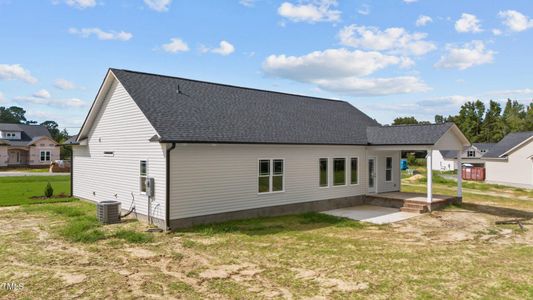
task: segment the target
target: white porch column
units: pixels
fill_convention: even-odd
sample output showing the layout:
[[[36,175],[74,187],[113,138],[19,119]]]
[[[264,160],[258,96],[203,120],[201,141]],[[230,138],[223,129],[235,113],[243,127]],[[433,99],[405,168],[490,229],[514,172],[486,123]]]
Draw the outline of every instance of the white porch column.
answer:
[[[462,198],[462,170],[461,151],[458,151],[457,156],[457,196],[458,198]]]
[[[432,202],[432,149],[428,149],[427,152],[426,160],[427,164],[427,202],[430,203]]]

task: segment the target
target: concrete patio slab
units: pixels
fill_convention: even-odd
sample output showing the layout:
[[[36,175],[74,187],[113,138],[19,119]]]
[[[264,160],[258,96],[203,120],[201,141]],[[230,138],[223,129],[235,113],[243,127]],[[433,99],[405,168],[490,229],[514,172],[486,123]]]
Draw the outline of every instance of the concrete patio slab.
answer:
[[[398,208],[393,208],[369,205],[361,205],[357,206],[338,209],[321,212],[323,213],[339,217],[343,217],[355,220],[367,222],[375,224],[385,224],[392,223],[408,219],[419,215],[421,214],[406,212],[401,212]]]

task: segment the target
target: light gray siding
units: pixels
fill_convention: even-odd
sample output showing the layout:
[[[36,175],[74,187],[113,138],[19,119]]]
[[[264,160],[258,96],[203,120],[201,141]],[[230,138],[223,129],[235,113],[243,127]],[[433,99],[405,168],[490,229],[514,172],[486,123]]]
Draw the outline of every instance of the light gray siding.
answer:
[[[533,140],[528,142],[509,154],[507,160],[487,159],[485,163],[486,171],[486,182],[513,185],[524,187],[533,188]]]
[[[367,189],[366,162],[365,147],[357,146],[262,145],[240,145],[178,144],[171,154],[171,184],[170,211],[171,219],[175,219],[256,208],[359,195],[365,194]],[[265,194],[258,194],[258,159],[284,159],[284,192]],[[347,186],[332,186],[332,158],[342,157],[347,159]],[[319,158],[329,158],[329,179],[330,187],[324,188],[319,187]],[[350,157],[359,157],[359,182],[356,186],[349,183],[349,161]]]
[[[155,218],[165,220],[166,174],[165,145],[148,141],[156,132],[126,91],[121,84],[115,81],[106,97],[89,134],[87,146],[73,146],[74,154],[73,183],[75,196],[95,201],[110,200],[117,200],[121,202],[123,209],[128,209],[134,197],[136,212],[144,215],[148,214],[148,198],[140,192],[139,160],[148,160],[148,176],[155,178],[155,195],[152,214]],[[114,156],[105,156],[103,151],[112,151]]]

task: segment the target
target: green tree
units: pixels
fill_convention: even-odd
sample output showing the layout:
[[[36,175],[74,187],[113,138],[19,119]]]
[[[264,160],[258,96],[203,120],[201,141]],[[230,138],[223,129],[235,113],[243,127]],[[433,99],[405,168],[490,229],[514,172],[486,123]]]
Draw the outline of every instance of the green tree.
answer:
[[[527,108],[527,111],[525,121],[525,126],[524,130],[529,131],[533,131],[533,101],[532,101]]]
[[[419,124],[418,120],[413,116],[409,116],[411,117],[399,117],[395,118],[392,125],[406,125],[415,124]]]
[[[23,123],[27,122],[25,115],[26,112],[22,107],[12,106],[7,108],[5,107],[0,107],[0,123]]]
[[[447,121],[445,117],[441,115],[435,115],[435,119],[434,117],[435,124],[439,124],[446,123]]]
[[[501,115],[501,107],[499,103],[491,100],[489,104],[489,108],[486,112],[481,128],[480,137],[479,142],[489,142],[494,143],[500,141],[505,135],[505,125],[503,119]]]
[[[458,116],[452,118],[453,122],[458,126],[468,139],[472,142],[479,142],[484,141],[480,135],[483,122],[483,118],[485,113],[485,106],[483,102],[479,100],[474,101],[470,101],[461,106],[461,109]]]
[[[526,119],[526,113],[524,105],[515,100],[508,99],[503,113],[503,118],[505,125],[505,133],[517,132],[525,130],[527,124],[525,123]]]

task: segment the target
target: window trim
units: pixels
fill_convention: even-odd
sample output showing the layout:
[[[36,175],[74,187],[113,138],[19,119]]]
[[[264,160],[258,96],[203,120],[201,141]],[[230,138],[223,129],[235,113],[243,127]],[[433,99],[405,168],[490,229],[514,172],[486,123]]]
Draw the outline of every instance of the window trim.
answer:
[[[330,157],[319,157],[318,160],[318,183],[318,187],[322,189],[330,188],[331,187],[330,174]],[[320,183],[320,161],[323,159],[327,160],[326,161],[326,179],[327,183],[325,186],[321,186]]]
[[[286,171],[285,173],[286,167],[285,158],[259,158],[257,159],[256,168],[256,191],[257,195],[264,195],[280,193],[284,193],[285,191],[285,177]],[[269,162],[269,191],[267,192],[259,192],[260,165],[260,161],[262,161],[263,160],[268,160]],[[282,181],[283,188],[279,191],[273,191],[273,186],[274,168],[273,170],[274,164],[274,160],[281,160],[283,164]],[[263,177],[267,177],[265,176],[263,175]]]
[[[49,150],[40,150],[40,154],[39,158],[40,160],[38,161],[43,162],[47,162],[51,161],[51,151]],[[45,158],[43,161],[42,156],[43,153],[45,153],[44,158]],[[46,160],[47,156],[46,153],[48,153],[48,160]]]
[[[139,162],[139,171],[138,176],[139,180],[144,177],[145,181],[148,177],[149,171],[148,159],[140,159]],[[145,175],[142,175],[141,172],[141,162],[145,161]],[[139,182],[139,191],[141,195],[146,195],[146,191],[142,191],[142,187],[140,181]],[[145,188],[146,190],[146,187]]]
[[[394,177],[393,170],[394,160],[392,156],[386,156],[385,159],[385,182],[392,182],[394,181]],[[391,158],[391,165],[389,169],[387,166],[387,159]],[[390,180],[387,180],[387,171],[389,171],[390,169],[390,175],[391,173]]]
[[[350,164],[349,174],[350,180],[350,185],[353,186],[358,186],[360,183],[360,161],[359,156],[353,156],[349,158]],[[357,183],[352,183],[351,172],[351,162],[353,158],[357,159],[357,168],[356,172],[357,176]]]
[[[348,174],[347,161],[348,161],[346,157],[333,157],[332,160],[332,167],[331,171],[332,177],[332,187],[344,187],[348,186],[348,179],[347,172]],[[344,159],[344,171],[345,175],[344,180],[344,184],[340,185],[336,185],[335,182],[335,159]]]

